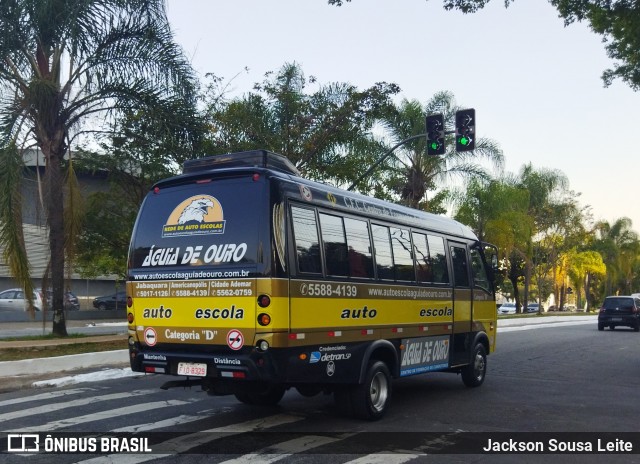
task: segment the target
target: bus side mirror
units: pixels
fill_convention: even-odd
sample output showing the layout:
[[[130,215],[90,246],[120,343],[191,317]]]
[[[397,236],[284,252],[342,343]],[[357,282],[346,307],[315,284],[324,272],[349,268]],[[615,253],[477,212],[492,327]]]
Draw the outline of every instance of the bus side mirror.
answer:
[[[488,243],[484,243],[484,253],[486,261],[490,268],[490,271],[492,275],[492,279],[495,280],[495,276],[500,272],[499,268],[498,257],[498,251],[496,246]]]

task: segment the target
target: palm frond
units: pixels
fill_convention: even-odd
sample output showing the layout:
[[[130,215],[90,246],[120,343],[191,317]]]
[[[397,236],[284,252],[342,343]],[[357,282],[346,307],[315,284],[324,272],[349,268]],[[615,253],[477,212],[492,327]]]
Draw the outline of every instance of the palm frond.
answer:
[[[14,143],[0,149],[0,185],[4,185],[0,192],[0,245],[3,249],[2,257],[16,281],[23,288],[30,307],[30,312],[33,317],[33,287],[25,245],[22,221],[22,197],[20,191],[22,180],[23,161],[19,151]]]

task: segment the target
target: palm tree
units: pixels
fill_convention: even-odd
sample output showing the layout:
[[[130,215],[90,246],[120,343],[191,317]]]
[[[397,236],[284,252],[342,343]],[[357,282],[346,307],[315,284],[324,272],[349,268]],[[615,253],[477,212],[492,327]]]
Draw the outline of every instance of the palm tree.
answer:
[[[640,260],[640,241],[637,233],[632,228],[632,221],[628,218],[624,217],[618,219],[612,224],[606,221],[601,221],[596,224],[596,237],[595,246],[602,256],[607,269],[605,288],[606,295],[611,295],[617,292],[629,293],[633,291],[631,284],[634,280],[634,273],[640,268],[638,264]]]
[[[195,81],[192,70],[179,47],[175,44],[167,19],[163,0],[1,0],[0,5],[0,122],[0,149],[4,156],[12,146],[23,146],[34,143],[40,148],[45,158],[44,199],[49,236],[53,321],[53,332],[58,335],[67,335],[63,307],[63,291],[65,266],[64,173],[69,164],[65,159],[76,137],[100,130],[100,122],[112,121],[124,111],[133,112],[144,108],[148,114],[163,113],[164,103],[183,99],[195,101]],[[21,231],[15,222],[2,222],[0,234],[3,244],[20,242]],[[30,286],[22,273],[20,280],[25,287]],[[3,217],[11,216],[13,210],[1,212]],[[21,269],[28,268],[25,255],[22,262]],[[12,208],[18,207],[14,200]]]
[[[395,161],[390,162],[393,173],[388,185],[399,196],[402,203],[414,208],[429,210],[428,192],[439,190],[456,177],[462,180],[481,179],[489,180],[490,176],[486,169],[480,162],[486,159],[494,168],[503,169],[503,154],[496,142],[486,138],[478,138],[474,151],[456,152],[453,136],[449,135],[446,139],[447,150],[445,154],[440,156],[427,156],[426,151],[426,137],[406,144],[395,151]],[[449,92],[438,92],[424,106],[416,100],[403,100],[398,107],[396,112],[385,118],[382,123],[390,146],[410,137],[425,132],[425,115],[440,113],[444,114],[445,127],[452,131],[455,124],[455,112],[460,109],[455,104],[453,94]]]

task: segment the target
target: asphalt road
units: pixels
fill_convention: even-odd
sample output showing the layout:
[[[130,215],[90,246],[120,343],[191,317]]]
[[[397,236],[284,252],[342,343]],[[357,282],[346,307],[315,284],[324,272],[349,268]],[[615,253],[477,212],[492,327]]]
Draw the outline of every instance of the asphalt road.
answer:
[[[554,437],[561,441],[581,439],[626,440],[629,432],[638,432],[640,373],[640,335],[628,329],[599,332],[594,324],[542,327],[533,330],[512,329],[499,333],[498,350],[489,357],[489,371],[484,385],[475,389],[465,388],[457,375],[440,373],[403,379],[394,383],[393,402],[387,416],[377,423],[361,422],[342,416],[329,396],[305,398],[290,390],[277,408],[256,408],[240,404],[232,397],[210,397],[196,388],[163,391],[158,388],[166,379],[156,376],[128,378],[56,388],[19,391],[0,395],[0,429],[4,432],[54,434],[64,432],[63,438],[85,436],[100,437],[120,432],[136,432],[149,439],[150,454],[112,454],[109,458],[87,454],[13,454],[0,456],[2,463],[37,463],[162,462],[166,463],[225,462],[339,463],[466,462],[483,463],[548,462],[640,462],[640,443],[634,442],[634,453],[608,454],[438,454],[448,444],[460,439],[486,439],[485,435],[535,442]],[[193,453],[177,457],[169,456],[172,450]]]

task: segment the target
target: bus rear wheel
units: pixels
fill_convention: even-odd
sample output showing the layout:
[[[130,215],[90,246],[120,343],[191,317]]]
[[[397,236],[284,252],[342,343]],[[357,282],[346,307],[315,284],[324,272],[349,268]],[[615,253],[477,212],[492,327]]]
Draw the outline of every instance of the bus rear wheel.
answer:
[[[235,396],[240,402],[251,405],[264,406],[273,406],[279,403],[285,392],[285,388],[280,386],[270,386],[263,389],[244,392],[235,393]]]
[[[468,387],[478,387],[483,383],[486,375],[486,369],[487,365],[486,360],[486,350],[483,344],[480,343],[476,344],[470,364],[464,367],[461,372],[463,383]]]
[[[358,418],[372,421],[380,419],[385,414],[391,395],[391,374],[386,364],[381,361],[371,361],[368,366],[364,383],[353,386],[349,389],[349,394],[353,415]]]

